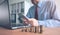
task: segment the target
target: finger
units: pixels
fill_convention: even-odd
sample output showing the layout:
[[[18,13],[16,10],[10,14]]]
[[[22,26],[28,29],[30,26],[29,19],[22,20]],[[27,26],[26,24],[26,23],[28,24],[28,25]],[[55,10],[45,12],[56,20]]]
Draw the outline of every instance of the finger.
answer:
[[[31,24],[32,27],[33,25],[33,21],[31,20],[30,19],[29,24]]]

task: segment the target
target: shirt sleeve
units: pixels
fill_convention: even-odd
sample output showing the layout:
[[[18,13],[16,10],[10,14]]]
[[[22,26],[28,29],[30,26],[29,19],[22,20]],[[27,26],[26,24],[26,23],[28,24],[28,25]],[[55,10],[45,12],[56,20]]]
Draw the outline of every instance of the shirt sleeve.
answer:
[[[54,14],[52,19],[44,20],[45,21],[40,21],[38,20],[39,25],[42,25],[46,27],[60,27],[60,17],[59,10],[57,13],[57,10]]]
[[[30,12],[30,8],[26,16],[29,18],[31,17]]]
[[[40,21],[38,20],[39,25],[42,25],[46,27],[60,27],[60,14],[59,14],[60,12],[57,7],[55,7],[55,4],[54,3],[51,10],[51,17],[52,17],[52,19],[44,20],[44,21]],[[55,9],[56,8],[56,9]]]
[[[31,8],[30,7],[26,16],[29,18],[31,18],[31,13],[33,5]]]

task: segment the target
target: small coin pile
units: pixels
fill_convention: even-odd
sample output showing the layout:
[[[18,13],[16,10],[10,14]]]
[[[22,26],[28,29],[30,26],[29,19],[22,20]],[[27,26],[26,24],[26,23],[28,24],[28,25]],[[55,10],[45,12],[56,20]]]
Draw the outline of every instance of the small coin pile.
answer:
[[[34,26],[27,28],[26,27],[21,29],[21,32],[31,32],[38,33],[42,33],[43,31],[42,27],[43,27],[41,24],[40,26],[36,26],[32,27]]]

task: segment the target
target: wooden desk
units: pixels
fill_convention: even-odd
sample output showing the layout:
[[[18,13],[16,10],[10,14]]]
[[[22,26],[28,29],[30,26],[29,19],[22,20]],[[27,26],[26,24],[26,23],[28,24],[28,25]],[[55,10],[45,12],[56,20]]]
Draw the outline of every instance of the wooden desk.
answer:
[[[42,34],[29,32],[20,32],[20,29],[12,30],[7,29],[0,27],[0,35],[60,35],[60,28],[44,28],[44,30]]]

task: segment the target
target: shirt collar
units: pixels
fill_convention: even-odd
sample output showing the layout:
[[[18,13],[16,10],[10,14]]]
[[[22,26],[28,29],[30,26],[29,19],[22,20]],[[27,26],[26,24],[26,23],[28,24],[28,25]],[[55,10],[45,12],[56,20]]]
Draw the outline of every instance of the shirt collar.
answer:
[[[53,0],[40,0],[38,4],[38,7],[41,7],[45,1],[55,1]]]
[[[38,4],[38,7],[41,7],[43,2],[47,0],[40,0]]]

